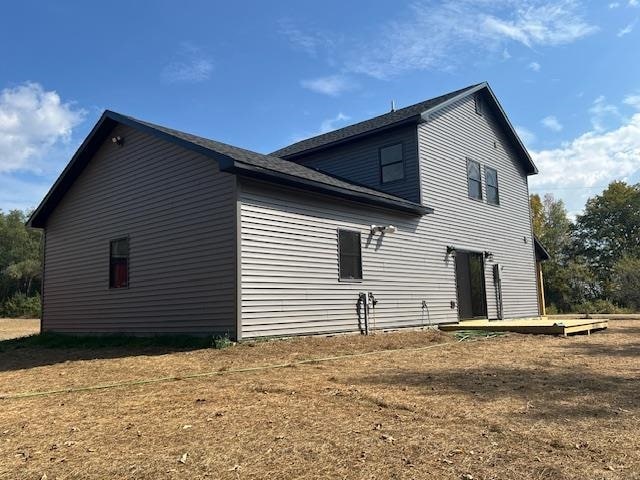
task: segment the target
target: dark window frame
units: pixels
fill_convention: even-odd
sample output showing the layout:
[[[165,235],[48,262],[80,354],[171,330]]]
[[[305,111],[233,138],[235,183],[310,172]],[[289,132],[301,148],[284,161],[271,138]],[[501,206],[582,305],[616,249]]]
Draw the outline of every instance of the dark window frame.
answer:
[[[485,179],[487,195],[486,194],[487,203],[493,205],[499,206],[500,204],[499,182],[498,177],[498,173],[497,169],[493,168],[494,167],[485,166],[484,171],[485,169]],[[489,185],[489,176],[486,172],[491,171],[495,174],[495,185]],[[495,194],[496,200],[495,202],[491,201],[491,198],[489,194],[489,189],[491,188],[495,189]]]
[[[130,284],[129,280],[130,266],[130,239],[128,236],[111,239],[109,242],[109,289],[112,290],[128,289]],[[114,257],[113,251],[115,242],[119,242],[121,241],[126,241],[127,248],[126,263],[126,281],[124,285],[115,285],[114,271],[113,267],[115,263],[114,260],[116,258],[122,258],[120,257]]]
[[[403,182],[406,178],[406,166],[405,161],[404,142],[395,142],[385,145],[381,146],[378,150],[378,154],[379,172],[380,184],[391,184],[397,182]],[[401,148],[401,160],[392,162],[382,165],[382,151],[385,149],[397,146],[399,145]],[[402,177],[392,180],[384,181],[384,167],[393,166],[398,164],[402,164]]]
[[[338,228],[337,231],[338,263],[338,280],[341,282],[346,282],[359,283],[363,281],[362,245],[362,236],[360,231],[346,228]],[[358,252],[357,256],[359,261],[358,262],[359,277],[343,277],[342,260],[343,255],[340,237],[341,237],[341,232],[358,235]]]
[[[467,157],[466,160],[466,166],[467,188],[468,198],[477,201],[483,201],[482,182],[482,170],[480,162]],[[479,179],[471,179],[469,172],[469,165],[473,163],[473,164],[477,165]],[[479,197],[473,196],[471,192],[471,182],[478,182],[479,192]]]
[[[481,95],[477,94],[475,95],[474,96],[474,101],[475,113],[481,116],[483,115],[483,106],[484,108],[483,101]]]

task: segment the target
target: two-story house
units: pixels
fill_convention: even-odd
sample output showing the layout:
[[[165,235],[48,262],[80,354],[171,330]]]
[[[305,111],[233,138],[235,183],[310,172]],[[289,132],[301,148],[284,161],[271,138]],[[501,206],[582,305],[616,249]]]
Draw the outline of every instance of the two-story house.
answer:
[[[489,86],[482,83],[293,144],[267,156],[106,111],[28,222],[45,233],[42,330],[73,333],[141,333],[227,334],[236,339],[264,336],[329,333],[423,326],[474,318],[507,319],[539,316],[540,312],[534,241],[529,210],[528,176],[538,172]]]

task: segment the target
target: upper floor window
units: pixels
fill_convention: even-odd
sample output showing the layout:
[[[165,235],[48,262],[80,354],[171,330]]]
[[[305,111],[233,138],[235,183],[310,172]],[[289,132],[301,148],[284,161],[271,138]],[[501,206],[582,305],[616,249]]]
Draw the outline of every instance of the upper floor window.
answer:
[[[475,199],[482,200],[482,194],[481,173],[480,164],[473,160],[467,158],[467,168],[468,188],[468,192],[469,198]]]
[[[381,182],[384,183],[400,180],[404,178],[403,144],[401,143],[380,148],[379,154],[380,160],[381,178]]]
[[[487,202],[492,204],[499,205],[499,200],[498,177],[497,170],[489,167],[485,167],[486,190]]]
[[[482,98],[480,95],[476,94],[474,97],[475,108],[475,112],[480,115],[484,114],[483,113],[483,103]]]
[[[360,232],[342,229],[338,229],[338,242],[339,264],[339,280],[362,280],[361,236]]]
[[[112,240],[110,243],[110,263],[109,286],[111,288],[124,288],[128,287],[129,241],[129,238],[122,238],[120,239]]]

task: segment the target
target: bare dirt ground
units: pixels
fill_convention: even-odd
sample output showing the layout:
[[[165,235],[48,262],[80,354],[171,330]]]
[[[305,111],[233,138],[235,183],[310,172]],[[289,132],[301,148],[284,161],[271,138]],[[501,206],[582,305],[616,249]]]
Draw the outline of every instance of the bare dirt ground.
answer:
[[[181,376],[197,372],[221,371],[222,375],[38,397],[0,399],[0,478],[51,479],[267,478],[430,479],[640,479],[640,321],[613,320],[608,331],[570,338],[516,335],[462,342],[436,332],[406,332],[363,337],[312,338],[246,344],[221,350],[169,351],[165,349],[73,349],[15,348],[0,352],[0,395],[165,376]],[[234,369],[349,353],[397,348],[405,350],[235,374]],[[440,344],[444,346],[419,350],[409,348]]]

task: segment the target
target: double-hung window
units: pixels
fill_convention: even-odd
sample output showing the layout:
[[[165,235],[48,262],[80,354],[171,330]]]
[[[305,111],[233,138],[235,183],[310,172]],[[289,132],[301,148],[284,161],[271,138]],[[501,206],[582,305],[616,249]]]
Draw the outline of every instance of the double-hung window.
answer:
[[[110,268],[109,277],[109,288],[124,288],[128,287],[129,279],[129,238],[121,238],[110,241],[110,260],[109,264]]]
[[[482,200],[482,192],[481,171],[480,164],[473,160],[467,158],[467,168],[468,190],[468,196],[473,199]]]
[[[342,229],[338,229],[338,242],[339,264],[339,280],[363,280],[362,270],[361,241],[361,236],[360,232]]]
[[[498,177],[497,170],[489,167],[485,167],[486,190],[487,202],[491,204],[499,205],[499,200]]]
[[[381,183],[386,183],[403,179],[405,175],[404,170],[403,144],[401,143],[396,144],[380,148],[379,152],[380,170]]]

